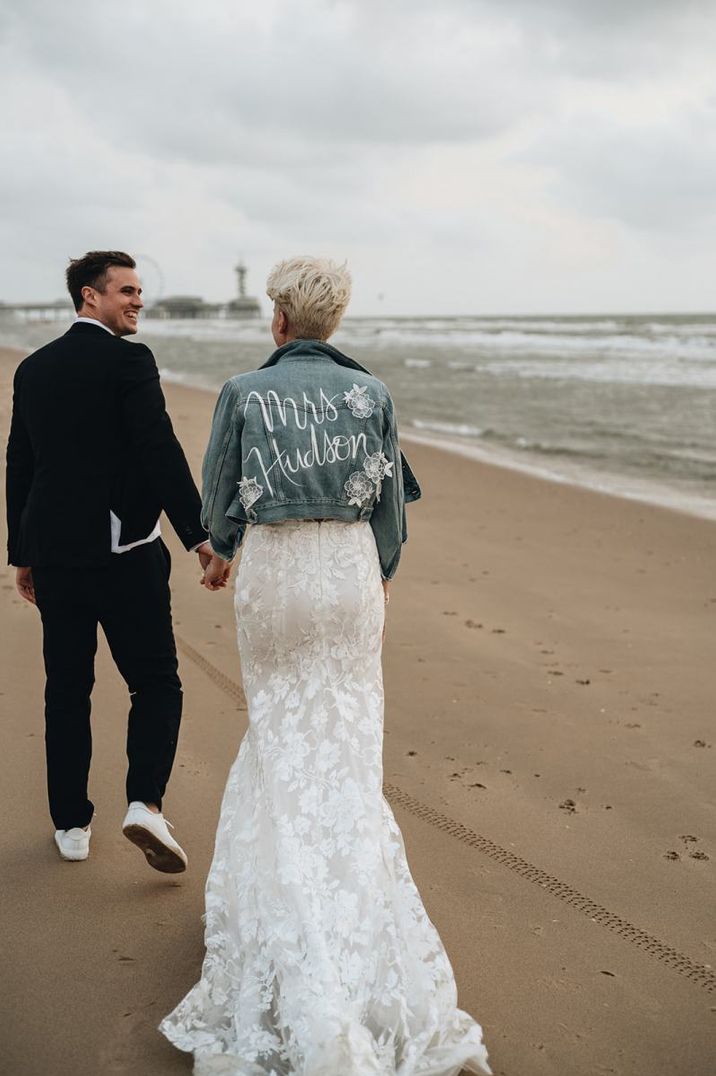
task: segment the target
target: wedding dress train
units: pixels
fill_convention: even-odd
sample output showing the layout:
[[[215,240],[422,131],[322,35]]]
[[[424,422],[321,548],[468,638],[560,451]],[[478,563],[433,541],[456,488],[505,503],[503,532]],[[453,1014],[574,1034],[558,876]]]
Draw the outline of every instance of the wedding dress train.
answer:
[[[383,687],[380,661],[384,606],[375,541],[368,523],[294,521],[248,528],[236,585],[237,632],[250,724],[228,778],[206,892],[206,955],[200,980],[161,1025],[161,1030],[178,1048],[195,1053],[195,1076],[456,1076],[461,1071],[490,1074],[479,1024],[456,1007],[456,987],[450,963],[409,873],[400,831],[382,794]]]

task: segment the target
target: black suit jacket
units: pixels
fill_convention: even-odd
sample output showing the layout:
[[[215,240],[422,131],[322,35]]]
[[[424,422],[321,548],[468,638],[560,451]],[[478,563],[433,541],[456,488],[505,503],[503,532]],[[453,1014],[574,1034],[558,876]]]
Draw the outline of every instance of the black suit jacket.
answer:
[[[64,564],[108,563],[111,557],[110,508],[122,520],[121,545],[147,537],[163,509],[187,550],[208,537],[200,522],[201,499],[168,416],[154,357],[145,345],[126,341],[93,324],[74,323],[66,334],[25,358],[15,374],[12,422],[7,453],[8,562],[17,566]]]

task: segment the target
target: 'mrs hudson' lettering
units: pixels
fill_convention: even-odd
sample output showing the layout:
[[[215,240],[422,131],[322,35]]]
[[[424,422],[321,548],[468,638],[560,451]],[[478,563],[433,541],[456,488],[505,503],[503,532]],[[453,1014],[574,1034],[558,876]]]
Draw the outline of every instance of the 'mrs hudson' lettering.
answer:
[[[292,396],[286,396],[282,400],[274,390],[269,390],[265,399],[257,390],[252,390],[247,397],[244,407],[244,415],[249,404],[254,398],[260,405],[265,426],[272,433],[275,427],[273,408],[276,409],[278,423],[284,427],[288,426],[288,412],[292,409],[294,422],[297,428],[305,430],[310,420],[319,425],[326,421],[335,422],[339,414],[333,402],[336,396],[328,398],[321,387],[318,404],[315,404],[304,391],[301,405]]]
[[[269,492],[274,493],[270,474],[277,466],[284,477],[295,486],[301,485],[292,476],[309,469],[354,459],[359,455],[367,455],[367,440],[364,432],[354,435],[332,435],[324,428],[319,435],[316,428],[337,421],[338,410],[333,402],[340,394],[329,398],[321,387],[317,404],[304,392],[300,402],[290,396],[280,398],[274,390],[269,390],[265,397],[255,390],[250,391],[244,405],[244,415],[252,399],[260,406],[263,423],[269,433],[274,434],[270,439],[273,460],[266,460],[258,446],[252,446],[243,463],[255,459]],[[304,446],[289,449],[281,447],[275,435],[277,427],[286,429],[289,425],[307,433]]]

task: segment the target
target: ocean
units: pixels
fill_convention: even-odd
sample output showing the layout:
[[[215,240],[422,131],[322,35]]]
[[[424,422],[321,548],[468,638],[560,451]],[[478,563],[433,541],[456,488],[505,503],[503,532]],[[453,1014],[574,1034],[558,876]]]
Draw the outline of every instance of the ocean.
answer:
[[[437,443],[463,455],[716,519],[716,315],[620,316],[518,317],[347,318],[331,342],[363,364],[388,385],[394,397],[403,438]],[[165,380],[216,390],[233,374],[255,368],[274,350],[268,323],[221,320],[146,321],[137,337],[152,347]],[[0,341],[30,350],[63,331],[61,323],[25,324],[5,318],[0,323]]]

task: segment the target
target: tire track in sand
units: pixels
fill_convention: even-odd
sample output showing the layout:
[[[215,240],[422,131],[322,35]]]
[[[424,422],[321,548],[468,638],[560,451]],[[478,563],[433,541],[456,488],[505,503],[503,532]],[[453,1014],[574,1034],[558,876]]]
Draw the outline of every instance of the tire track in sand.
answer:
[[[469,846],[518,875],[642,951],[709,993],[716,993],[716,973],[709,967],[699,963],[591,899],[569,884],[559,879],[472,829],[422,802],[395,785],[388,783],[384,785],[384,794],[391,805],[400,807],[426,823]],[[193,662],[223,691],[237,703],[238,710],[246,710],[246,700],[240,684],[228,677],[181,637],[175,636],[180,653]]]

